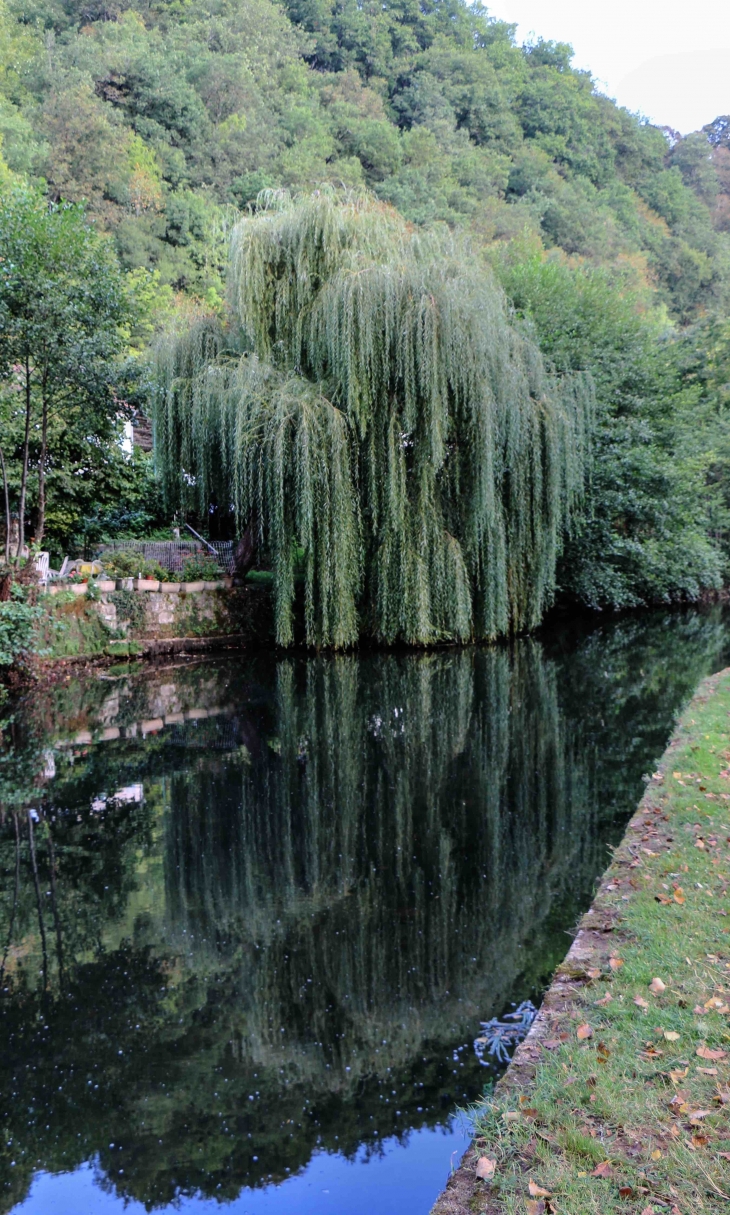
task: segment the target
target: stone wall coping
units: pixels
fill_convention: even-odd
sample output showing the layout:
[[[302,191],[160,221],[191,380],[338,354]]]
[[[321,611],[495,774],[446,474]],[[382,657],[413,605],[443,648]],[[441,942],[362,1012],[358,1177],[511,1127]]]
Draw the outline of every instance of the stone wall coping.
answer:
[[[202,581],[183,583],[169,583],[146,579],[142,580],[127,578],[112,580],[100,580],[93,584],[102,595],[107,595],[116,590],[129,590],[139,593],[186,594],[199,594],[210,592],[226,591],[233,589],[231,580],[225,579],[214,581]],[[89,585],[86,581],[82,583],[53,583],[41,589],[52,596],[69,590],[75,595],[88,595]]]

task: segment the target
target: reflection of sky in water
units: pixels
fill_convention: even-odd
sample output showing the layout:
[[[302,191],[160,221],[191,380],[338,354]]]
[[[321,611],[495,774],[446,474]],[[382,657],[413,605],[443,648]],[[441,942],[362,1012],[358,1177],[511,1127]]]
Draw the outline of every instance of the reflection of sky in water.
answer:
[[[393,1138],[383,1142],[381,1155],[368,1155],[362,1149],[354,1160],[346,1160],[341,1154],[316,1153],[302,1172],[281,1184],[262,1189],[242,1191],[237,1200],[222,1206],[214,1199],[183,1198],[175,1209],[199,1215],[326,1215],[402,1215],[404,1209],[426,1213],[452,1168],[456,1167],[467,1144],[464,1122],[454,1119],[448,1127],[428,1128],[410,1132],[404,1144]],[[16,1215],[114,1215],[122,1211],[129,1215],[146,1215],[144,1206],[104,1193],[96,1182],[93,1166],[87,1165],[69,1174],[39,1174],[26,1201],[15,1208]]]

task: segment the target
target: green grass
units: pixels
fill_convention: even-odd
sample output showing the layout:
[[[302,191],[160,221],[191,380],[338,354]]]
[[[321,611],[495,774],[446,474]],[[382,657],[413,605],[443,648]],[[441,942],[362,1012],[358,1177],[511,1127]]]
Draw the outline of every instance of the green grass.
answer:
[[[493,1183],[480,1184],[472,1210],[493,1213],[559,1212],[563,1215],[605,1215],[647,1211],[686,1215],[730,1210],[730,1148],[730,902],[726,894],[730,869],[730,674],[725,673],[705,682],[687,711],[642,803],[639,829],[630,830],[602,884],[593,913],[615,925],[585,970],[600,969],[600,978],[578,977],[571,1000],[556,1004],[547,1037],[560,1045],[540,1051],[535,1077],[523,1089],[502,1085],[474,1111],[478,1151],[496,1162]],[[550,1192],[551,1198],[529,1198],[529,1181]],[[697,1056],[703,1049],[725,1052],[720,1059]],[[656,976],[667,988],[656,995],[649,986]],[[577,1030],[589,1024],[593,1036],[579,1040]]]

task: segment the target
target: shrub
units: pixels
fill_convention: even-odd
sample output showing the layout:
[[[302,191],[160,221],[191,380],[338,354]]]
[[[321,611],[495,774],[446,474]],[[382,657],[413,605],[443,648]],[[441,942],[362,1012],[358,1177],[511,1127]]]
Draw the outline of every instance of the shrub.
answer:
[[[102,560],[105,573],[116,578],[138,577],[160,581],[172,581],[174,576],[166,569],[157,562],[145,558],[140,552],[133,550],[121,550],[109,554],[105,554]]]
[[[10,587],[10,597],[0,604],[0,670],[10,667],[22,661],[33,646],[36,624],[41,613],[41,609],[28,600],[27,589],[15,582]]]
[[[185,559],[182,570],[181,581],[192,582],[201,580],[206,581],[214,581],[220,578],[221,572],[220,567],[216,559],[207,554],[196,554]]]

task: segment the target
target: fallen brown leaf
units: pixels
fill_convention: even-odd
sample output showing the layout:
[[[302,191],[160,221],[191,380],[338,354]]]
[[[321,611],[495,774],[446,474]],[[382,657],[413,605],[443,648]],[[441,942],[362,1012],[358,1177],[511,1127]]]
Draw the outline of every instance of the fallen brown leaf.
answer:
[[[600,969],[596,968],[591,968],[586,971],[586,973],[590,979],[596,980],[600,978],[602,973]]]
[[[680,1034],[674,1031],[664,1031],[663,1035],[665,1039],[670,1042],[675,1042],[680,1040]]]
[[[699,1073],[712,1076],[717,1076],[718,1072],[717,1068],[706,1068],[698,1066],[696,1069]]]
[[[634,998],[634,1004],[641,1008],[645,1010],[649,1008],[649,1004],[646,1000],[639,996]]]
[[[604,997],[595,1001],[595,1005],[603,1007],[607,1006],[613,999],[613,997],[610,993],[606,993]]]
[[[528,1187],[531,1197],[536,1198],[548,1198],[552,1197],[551,1192],[544,1189],[531,1180],[529,1180]]]
[[[544,1215],[546,1208],[545,1201],[541,1199],[539,1200],[528,1200],[526,1202],[527,1215]]]
[[[624,1198],[629,1198],[633,1197],[635,1192],[631,1186],[626,1185],[619,1188],[619,1197]]]
[[[591,1038],[593,1035],[593,1029],[591,1025],[586,1023],[578,1027],[577,1034],[578,1040],[583,1040]]]
[[[677,887],[674,892],[674,901],[681,905],[685,903],[685,898],[683,889],[681,887]]]
[[[686,1077],[689,1071],[688,1067],[681,1070],[671,1070],[669,1073],[670,1078],[675,1084]]]
[[[725,1014],[730,1010],[729,1006],[720,999],[713,997],[705,1003],[704,1010],[709,1011],[715,1011],[721,1014]]]
[[[594,1169],[591,1175],[596,1177],[607,1178],[611,1178],[613,1175],[613,1170],[609,1161],[603,1161]]]
[[[708,1145],[709,1140],[707,1136],[701,1135],[692,1135],[692,1142],[695,1147],[703,1147]]]
[[[700,1122],[706,1117],[710,1115],[713,1112],[709,1110],[698,1110],[693,1113],[690,1117],[690,1123],[695,1124]]]
[[[728,1055],[726,1051],[719,1049],[711,1049],[704,1045],[697,1048],[696,1053],[697,1056],[706,1060],[714,1062],[724,1059]]]
[[[624,964],[623,958],[615,957],[611,957],[609,960],[609,965],[612,971],[618,971]]]
[[[497,1161],[486,1157],[480,1157],[477,1162],[476,1169],[476,1176],[482,1180],[490,1180],[494,1177]]]
[[[666,989],[666,985],[661,979],[655,976],[649,985],[649,988],[653,994],[662,994]]]

